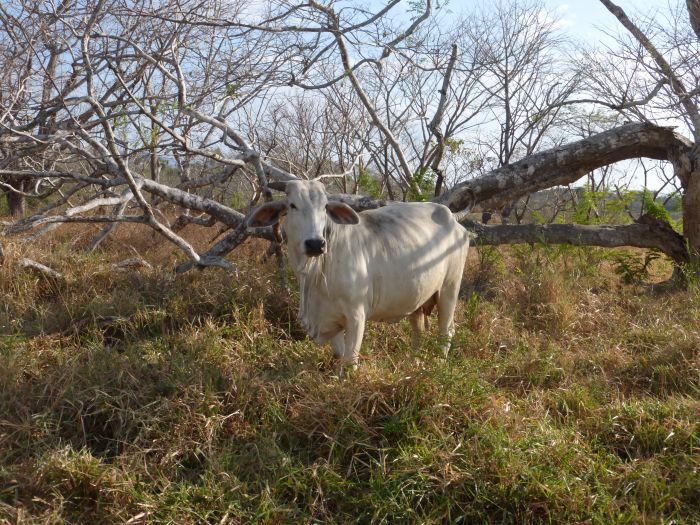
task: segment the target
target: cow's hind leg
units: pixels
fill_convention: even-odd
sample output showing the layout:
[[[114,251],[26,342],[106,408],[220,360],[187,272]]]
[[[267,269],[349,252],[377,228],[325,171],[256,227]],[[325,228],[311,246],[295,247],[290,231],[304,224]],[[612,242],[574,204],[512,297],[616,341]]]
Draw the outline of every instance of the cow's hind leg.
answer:
[[[454,314],[459,295],[460,282],[445,282],[438,295],[437,301],[438,315],[438,323],[442,349],[445,356],[446,357],[451,345],[451,340],[454,334]]]
[[[438,298],[438,292],[434,293],[430,299],[424,303],[421,307],[423,314],[424,327],[423,328],[426,332],[429,331],[429,318],[431,314],[434,307],[436,306]]]
[[[422,307],[409,315],[409,321],[412,329],[411,340],[412,349],[416,350],[419,348],[421,339],[421,334],[424,330],[427,323],[427,319],[423,312]]]
[[[408,317],[412,328],[412,336],[411,340],[414,351],[420,347],[421,333],[429,330],[429,317],[433,309],[437,303],[438,294],[436,293]]]

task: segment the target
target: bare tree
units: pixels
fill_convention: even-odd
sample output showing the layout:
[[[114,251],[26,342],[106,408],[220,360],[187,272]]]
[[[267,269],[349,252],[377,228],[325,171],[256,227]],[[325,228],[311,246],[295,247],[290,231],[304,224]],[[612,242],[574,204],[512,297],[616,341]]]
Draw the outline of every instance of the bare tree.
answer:
[[[671,162],[684,193],[684,224],[692,255],[700,248],[696,107],[698,89],[692,66],[699,41],[687,19],[673,18],[675,45],[668,61],[620,9],[603,0],[634,37],[649,56],[637,57],[656,81],[633,80],[641,69],[625,69],[631,88],[616,95],[612,88],[595,92],[592,84],[578,101],[571,98],[578,77],[561,75],[553,83],[556,36],[534,3],[519,11],[533,18],[511,17],[516,4],[499,4],[495,19],[458,20],[448,29],[438,30],[441,15],[428,0],[408,20],[392,17],[399,3],[395,0],[374,11],[338,3],[277,1],[251,9],[245,2],[94,0],[79,6],[68,1],[57,6],[12,0],[2,5],[2,22],[6,27],[0,134],[3,149],[2,179],[30,181],[22,186],[4,181],[15,195],[38,197],[54,191],[59,197],[6,228],[8,232],[32,232],[29,239],[63,222],[92,222],[106,225],[92,243],[94,247],[120,222],[144,223],[176,245],[192,264],[228,266],[224,256],[251,235],[265,236],[279,254],[279,235],[272,230],[247,231],[244,214],[221,202],[222,189],[233,182],[247,191],[249,205],[272,198],[272,189],[297,176],[347,175],[360,161],[377,169],[387,193],[428,197],[416,178],[428,173],[438,182],[455,184],[434,198],[460,214],[476,205],[497,207],[538,190],[573,183],[592,171],[624,159],[649,158]],[[480,229],[485,242],[530,242],[535,235],[556,242],[659,247],[680,263],[688,259],[683,239],[661,224],[646,219],[633,227],[604,227],[582,236],[580,231],[509,227],[496,235]],[[568,144],[564,131],[574,101],[587,107],[596,104],[643,122],[615,125]],[[464,134],[486,114],[499,135],[496,149],[470,158],[461,146]],[[201,254],[178,232],[182,225],[193,222],[212,226],[219,222],[228,233]],[[661,102],[690,128],[694,141],[658,125],[654,110]],[[383,201],[348,195],[335,196],[359,209],[383,205]],[[482,174],[470,180],[444,170],[459,166]],[[174,222],[163,202],[182,211]]]
[[[557,28],[557,18],[546,11],[542,2],[535,0],[524,1],[502,0],[481,12],[477,26],[485,42],[486,70],[480,81],[489,98],[488,110],[490,124],[484,127],[485,132],[478,138],[476,146],[479,157],[486,160],[483,167],[487,169],[501,167],[544,148],[560,144],[566,137],[561,131],[568,118],[566,102],[577,89],[580,78],[576,71],[563,61],[568,43],[564,35]],[[503,220],[507,221],[517,202],[509,201],[501,209]]]

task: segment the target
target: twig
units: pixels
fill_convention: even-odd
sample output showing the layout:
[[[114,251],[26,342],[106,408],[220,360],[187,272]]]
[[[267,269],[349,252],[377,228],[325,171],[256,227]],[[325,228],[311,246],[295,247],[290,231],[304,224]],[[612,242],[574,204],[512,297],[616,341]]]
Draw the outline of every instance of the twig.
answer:
[[[19,262],[20,267],[33,270],[38,272],[45,276],[58,280],[65,280],[64,276],[59,272],[47,266],[33,260],[26,258],[22,258]]]

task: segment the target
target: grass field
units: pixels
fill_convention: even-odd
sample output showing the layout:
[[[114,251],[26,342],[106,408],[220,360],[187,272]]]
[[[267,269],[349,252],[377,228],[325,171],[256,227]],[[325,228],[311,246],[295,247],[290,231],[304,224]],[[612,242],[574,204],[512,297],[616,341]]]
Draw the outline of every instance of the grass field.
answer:
[[[215,523],[700,523],[700,294],[695,283],[686,291],[654,291],[648,283],[624,284],[606,251],[539,247],[473,250],[465,274],[465,296],[458,307],[456,336],[450,356],[443,360],[428,337],[421,352],[411,351],[408,323],[370,326],[363,346],[361,368],[345,379],[337,378],[330,351],[307,340],[295,320],[296,297],[281,290],[274,263],[260,264],[264,246],[251,243],[234,255],[238,274],[212,269],[177,276],[169,271],[175,257],[148,234],[124,231],[95,256],[80,255],[70,233],[55,235],[38,246],[6,245],[7,258],[0,268],[0,523]],[[65,281],[55,281],[14,265],[21,255],[37,259],[66,274]],[[115,270],[111,263],[132,256],[131,245],[158,264],[152,269]],[[655,260],[649,282],[668,278],[669,264]]]

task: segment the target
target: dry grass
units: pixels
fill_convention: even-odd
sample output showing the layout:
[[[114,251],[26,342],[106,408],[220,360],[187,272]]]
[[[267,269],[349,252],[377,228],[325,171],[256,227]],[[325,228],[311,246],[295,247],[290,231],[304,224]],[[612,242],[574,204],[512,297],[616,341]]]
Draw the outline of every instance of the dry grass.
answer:
[[[75,250],[90,240],[91,229],[64,229],[33,247],[10,243],[0,279],[0,523],[428,523],[661,523],[698,523],[700,515],[700,297],[697,289],[658,294],[647,284],[623,285],[605,251],[536,247],[474,251],[468,265],[454,348],[446,361],[428,341],[420,353],[411,351],[407,324],[369,326],[360,370],[344,381],[336,378],[329,350],[307,341],[295,320],[296,297],[281,293],[273,264],[259,264],[263,245],[244,246],[235,256],[238,274],[213,269],[176,276],[168,270],[178,258],[167,245],[138,229],[122,228],[97,255],[86,256]],[[50,265],[67,275],[63,282],[17,269],[12,262],[25,255]],[[133,255],[132,247],[155,263],[154,269],[115,271],[110,264]],[[650,280],[663,280],[671,269],[658,261]]]

